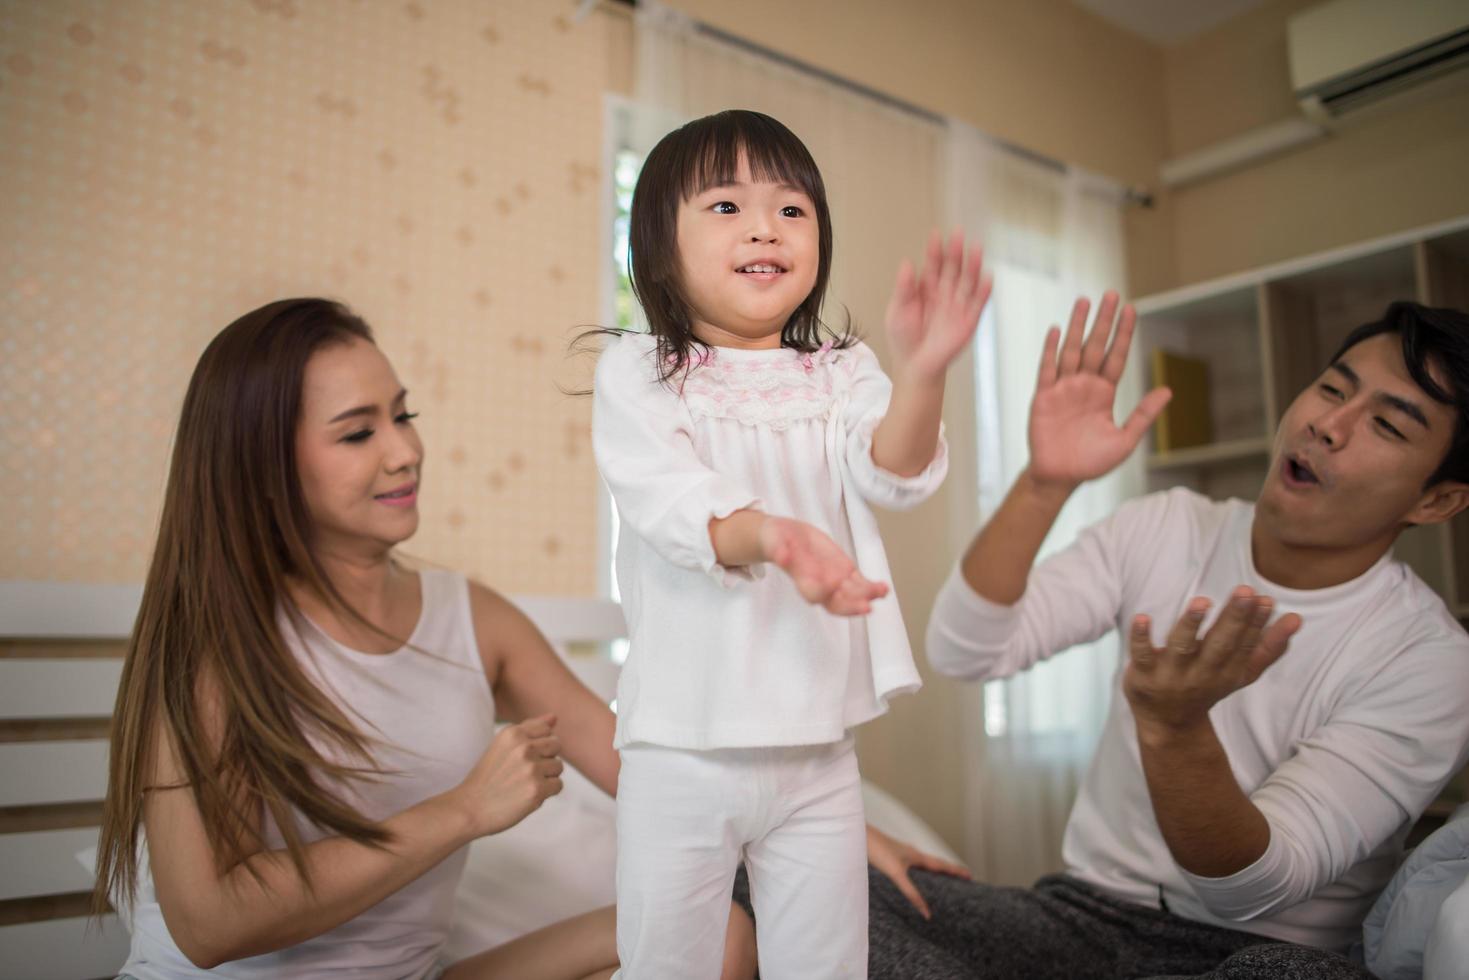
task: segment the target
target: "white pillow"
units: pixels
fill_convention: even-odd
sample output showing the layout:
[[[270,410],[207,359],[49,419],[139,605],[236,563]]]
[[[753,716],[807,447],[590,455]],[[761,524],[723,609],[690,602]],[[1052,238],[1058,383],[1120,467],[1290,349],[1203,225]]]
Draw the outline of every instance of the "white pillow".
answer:
[[[959,857],[933,829],[908,807],[879,787],[864,781],[862,787],[867,822],[892,838],[915,847],[930,854],[958,864],[963,863]]]
[[[490,948],[547,925],[615,902],[615,868],[616,838],[614,801],[578,772],[568,766],[563,777],[564,791],[546,802],[541,808],[510,830],[475,841],[470,846],[465,870],[457,891],[454,920],[443,955],[451,962]]]
[[[1411,852],[1376,901],[1363,923],[1364,961],[1373,974],[1386,980],[1414,980],[1424,974],[1424,957],[1446,901],[1469,880],[1469,803],[1457,809],[1443,826],[1430,835]],[[1452,930],[1444,934],[1443,942],[1453,944]]]
[[[1469,877],[1440,906],[1435,926],[1427,941],[1424,958],[1424,980],[1452,980],[1456,976],[1462,977],[1465,964],[1469,962]]]

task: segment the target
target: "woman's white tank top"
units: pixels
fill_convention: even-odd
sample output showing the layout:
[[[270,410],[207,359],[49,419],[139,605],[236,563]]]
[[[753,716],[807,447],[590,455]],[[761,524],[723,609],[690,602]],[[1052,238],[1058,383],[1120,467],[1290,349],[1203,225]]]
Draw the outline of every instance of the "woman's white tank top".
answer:
[[[283,635],[309,677],[343,709],[371,744],[381,776],[374,780],[356,780],[337,791],[367,818],[380,821],[459,784],[486,750],[494,734],[494,702],[475,639],[466,580],[457,573],[427,569],[421,573],[422,613],[406,647],[388,654],[368,654],[347,648],[307,622],[299,632],[281,615]],[[208,972],[195,967],[178,949],[167,931],[150,879],[145,874],[139,884],[130,955],[123,972],[141,980],[202,977],[255,978],[421,978],[434,975],[452,917],[454,893],[466,860],[467,847],[458,850],[425,874],[349,922],[292,948],[224,964]],[[327,835],[303,821],[300,832],[307,842]],[[274,824],[265,829],[270,847],[284,846]]]

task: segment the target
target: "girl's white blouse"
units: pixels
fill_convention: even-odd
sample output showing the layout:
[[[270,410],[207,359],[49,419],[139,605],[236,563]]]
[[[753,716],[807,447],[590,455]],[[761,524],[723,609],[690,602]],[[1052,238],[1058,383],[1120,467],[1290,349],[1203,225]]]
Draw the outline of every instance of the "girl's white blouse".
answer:
[[[626,334],[609,342],[595,374],[593,441],[597,462],[621,517],[615,568],[629,627],[629,653],[618,688],[616,745],[640,742],[691,749],[818,744],[840,740],[850,728],[885,712],[888,697],[920,687],[897,600],[890,592],[866,617],[841,618],[804,601],[784,572],[770,567],[726,568],[716,562],[708,522],[747,507],[812,523],[848,551],[866,578],[891,583],[891,575],[869,502],[897,510],[916,505],[937,490],[948,468],[943,436],[923,473],[905,478],[883,470],[871,459],[872,435],[887,409],[892,387],[867,345],[818,351],[713,349],[703,362],[665,383],[658,381],[653,337]]]

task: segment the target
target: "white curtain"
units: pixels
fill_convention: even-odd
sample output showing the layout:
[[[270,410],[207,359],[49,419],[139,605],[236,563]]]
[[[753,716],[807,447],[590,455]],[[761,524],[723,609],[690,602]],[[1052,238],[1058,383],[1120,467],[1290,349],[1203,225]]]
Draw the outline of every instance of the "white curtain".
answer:
[[[996,289],[976,342],[976,380],[979,444],[979,504],[982,521],[990,516],[1027,462],[1028,412],[1047,326],[1065,324],[1076,295],[1097,299],[1105,288],[1122,289],[1125,278],[1120,192],[1106,181],[1017,154],[965,125],[951,122],[946,145],[949,220],[983,241]],[[1104,718],[1119,654],[1114,634],[1095,643],[1074,648],[1018,677],[966,689],[964,718],[964,851],[979,876],[996,884],[1028,884],[1043,873],[1059,870],[1063,828]],[[1080,530],[1106,516],[1125,498],[1143,490],[1141,459],[1136,455],[1118,471],[1081,489],[1067,506],[1042,548],[1041,557],[1068,545]],[[1142,389],[1136,349],[1118,400],[1119,416],[1126,417]]]

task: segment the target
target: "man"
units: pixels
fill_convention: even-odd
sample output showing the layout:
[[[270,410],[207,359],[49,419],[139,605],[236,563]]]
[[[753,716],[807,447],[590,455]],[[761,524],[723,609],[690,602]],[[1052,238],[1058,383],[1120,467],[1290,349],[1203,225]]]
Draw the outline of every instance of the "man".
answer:
[[[1381,321],[1359,328],[1281,420],[1268,473],[1257,502],[1216,502],[1180,488],[1135,499],[1032,571],[1037,551],[1067,498],[1080,484],[1108,473],[1131,453],[1169,398],[1167,390],[1152,391],[1120,428],[1113,421],[1114,399],[1135,321],[1109,294],[1085,338],[1086,302],[1079,300],[1066,332],[1048,335],[1029,425],[1030,465],[969,549],[935,604],[927,654],[941,673],[980,680],[1010,676],[1059,651],[1119,629],[1129,648],[1097,752],[1069,820],[1062,854],[1067,871],[1027,889],[990,888],[920,876],[934,914],[925,939],[974,975],[1002,977],[1369,976],[1330,950],[1345,950],[1398,860],[1407,829],[1465,761],[1469,739],[1469,639],[1437,596],[1389,551],[1404,528],[1449,520],[1469,503],[1469,316],[1395,302]]]

